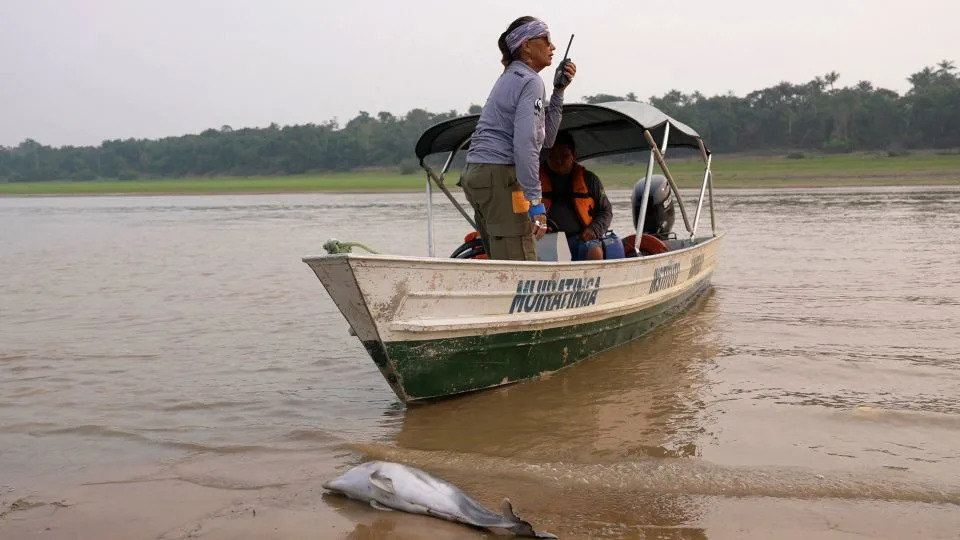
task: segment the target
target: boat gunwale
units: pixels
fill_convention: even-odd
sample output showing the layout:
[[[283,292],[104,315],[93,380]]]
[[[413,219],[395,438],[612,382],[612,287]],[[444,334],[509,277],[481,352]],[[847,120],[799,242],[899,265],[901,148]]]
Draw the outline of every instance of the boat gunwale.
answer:
[[[699,243],[682,248],[653,255],[615,259],[608,259],[592,261],[521,261],[482,259],[462,259],[458,258],[383,254],[377,253],[344,253],[303,257],[302,262],[308,264],[341,259],[357,261],[408,262],[412,263],[445,264],[450,263],[462,265],[471,265],[486,266],[492,269],[497,267],[514,268],[519,267],[540,268],[575,269],[634,264],[638,262],[666,258],[698,249],[720,240],[727,234],[724,230],[711,236],[698,237]]]

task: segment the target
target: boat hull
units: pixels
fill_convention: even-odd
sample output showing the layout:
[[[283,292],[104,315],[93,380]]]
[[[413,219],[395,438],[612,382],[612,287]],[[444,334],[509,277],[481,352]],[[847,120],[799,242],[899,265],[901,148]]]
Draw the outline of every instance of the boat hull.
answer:
[[[709,287],[720,237],[699,239],[695,245],[656,256],[615,261],[564,263],[453,260],[362,255],[323,256],[303,259],[317,275],[399,399],[409,403],[474,391],[533,378],[567,367],[606,350],[635,340],[683,311]]]

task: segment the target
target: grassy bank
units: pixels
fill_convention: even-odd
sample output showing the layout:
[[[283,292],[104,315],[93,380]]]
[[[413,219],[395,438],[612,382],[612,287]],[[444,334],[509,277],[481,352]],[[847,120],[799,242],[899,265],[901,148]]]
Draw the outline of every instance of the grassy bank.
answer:
[[[960,154],[915,153],[907,156],[893,157],[869,154],[854,154],[808,157],[801,159],[732,155],[716,155],[714,163],[714,181],[717,188],[814,187],[960,184]],[[118,181],[0,183],[0,196],[41,195],[263,193],[304,192],[349,192],[418,191],[424,189],[424,174],[402,175],[392,170],[290,176],[194,178]],[[587,166],[598,174],[609,189],[628,188],[643,174],[645,163],[627,165],[587,162]],[[668,160],[668,167],[682,187],[698,187],[702,179],[702,164],[696,160]],[[449,184],[456,183],[456,171],[447,174]]]

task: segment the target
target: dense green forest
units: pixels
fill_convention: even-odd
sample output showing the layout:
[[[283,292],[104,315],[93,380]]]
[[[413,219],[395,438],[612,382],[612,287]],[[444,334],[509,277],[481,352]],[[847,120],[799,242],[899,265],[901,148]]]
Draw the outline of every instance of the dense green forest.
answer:
[[[0,182],[30,181],[156,178],[206,175],[217,176],[281,175],[323,171],[343,171],[371,167],[399,167],[403,173],[416,171],[413,150],[416,139],[430,125],[459,115],[455,110],[438,114],[417,108],[400,117],[384,111],[373,116],[363,110],[342,127],[334,121],[317,124],[236,129],[226,126],[198,134],[154,139],[107,140],[98,146],[54,148],[29,139],[12,148],[0,146]],[[912,86],[904,95],[862,81],[852,86],[836,87],[839,75],[834,71],[803,84],[784,82],[742,96],[730,94],[707,97],[698,92],[686,94],[673,90],[648,102],[698,130],[713,150],[722,152],[811,151],[831,153],[880,150],[895,153],[915,148],[960,148],[960,80],[953,62],[943,61],[907,77]],[[625,96],[600,94],[583,98],[589,103],[638,98],[631,92]],[[468,112],[479,112],[480,107],[472,104]]]

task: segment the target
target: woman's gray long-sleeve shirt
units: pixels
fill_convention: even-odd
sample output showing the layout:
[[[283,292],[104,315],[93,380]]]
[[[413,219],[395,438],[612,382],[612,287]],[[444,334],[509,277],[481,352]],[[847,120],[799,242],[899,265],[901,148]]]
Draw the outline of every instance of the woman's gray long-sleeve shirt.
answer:
[[[496,82],[483,108],[466,157],[466,163],[515,165],[518,181],[527,199],[542,198],[539,178],[540,152],[543,147],[552,147],[561,121],[563,100],[563,89],[555,89],[546,108],[543,102],[545,97],[544,83],[538,73],[521,61],[513,61]]]

